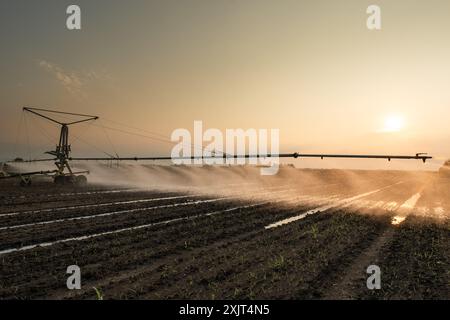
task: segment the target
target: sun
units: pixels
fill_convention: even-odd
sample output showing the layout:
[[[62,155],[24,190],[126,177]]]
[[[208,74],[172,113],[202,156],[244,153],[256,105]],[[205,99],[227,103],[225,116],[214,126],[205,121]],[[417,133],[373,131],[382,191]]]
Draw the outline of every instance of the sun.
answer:
[[[403,117],[398,115],[390,115],[385,119],[383,129],[382,131],[387,132],[397,132],[402,130],[404,126],[405,122]]]

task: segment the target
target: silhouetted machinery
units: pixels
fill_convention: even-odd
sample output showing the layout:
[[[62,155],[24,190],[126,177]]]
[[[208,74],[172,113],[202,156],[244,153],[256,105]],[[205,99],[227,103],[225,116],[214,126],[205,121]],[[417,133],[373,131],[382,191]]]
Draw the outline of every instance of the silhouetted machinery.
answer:
[[[44,109],[24,107],[22,111],[31,113],[61,126],[60,133],[59,142],[55,150],[45,152],[45,153],[55,157],[52,159],[44,159],[25,161],[30,162],[48,161],[53,160],[57,169],[48,171],[40,171],[24,173],[19,172],[9,175],[9,177],[20,176],[22,185],[31,185],[31,176],[36,175],[53,175],[55,184],[70,184],[83,185],[87,183],[87,179],[85,175],[89,173],[88,171],[84,171],[74,172],[69,164],[69,160],[71,151],[71,147],[69,143],[69,126],[76,124],[99,119],[95,116],[71,113]],[[62,122],[47,114],[55,114],[78,117],[78,120],[66,122]],[[16,158],[13,162],[26,162],[21,159]]]
[[[59,140],[55,150],[46,152],[54,158],[46,159],[25,160],[18,158],[4,164],[6,175],[0,178],[1,179],[20,177],[21,181],[21,185],[26,186],[30,185],[32,176],[40,175],[51,176],[56,184],[61,184],[84,185],[87,181],[86,175],[89,171],[73,171],[69,163],[71,161],[139,161],[150,160],[150,161],[183,159],[184,160],[188,159],[192,160],[217,158],[219,155],[182,157],[174,158],[165,156],[159,157],[92,157],[86,158],[78,157],[74,158],[70,156],[72,150],[69,141],[69,126],[99,119],[98,115],[96,116],[36,108],[24,107],[23,111],[28,112],[61,126]],[[262,154],[238,154],[232,155],[224,153],[218,157],[226,159],[235,158],[277,158],[348,158],[371,159],[386,159],[389,161],[396,159],[408,160],[409,159],[426,161],[433,158],[425,153],[418,153],[412,156],[398,155],[375,155],[321,154],[303,154],[295,152],[296,153]],[[55,170],[28,172],[15,171],[8,169],[9,164],[43,162],[48,162],[53,160],[56,167]],[[76,120],[65,122],[55,119],[56,115],[65,118],[68,116],[75,117]]]

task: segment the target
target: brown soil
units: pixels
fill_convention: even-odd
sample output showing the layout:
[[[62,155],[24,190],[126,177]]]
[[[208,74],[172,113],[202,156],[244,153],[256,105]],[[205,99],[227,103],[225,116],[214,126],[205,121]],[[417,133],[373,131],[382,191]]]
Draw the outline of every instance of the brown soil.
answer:
[[[173,190],[135,190],[97,185],[82,188],[56,187],[48,182],[37,183],[28,188],[18,188],[15,182],[0,182],[0,299],[32,299],[36,298],[59,299],[96,299],[94,287],[99,288],[105,299],[383,299],[450,299],[449,251],[450,181],[435,175],[394,172],[346,172],[322,170],[305,170],[302,174],[316,178],[287,184],[260,182],[247,188],[225,185],[202,189],[189,188]],[[381,206],[366,207],[335,205],[323,211],[277,228],[265,229],[267,225],[321,207],[320,200],[332,196],[344,199],[382,188],[377,192],[361,197],[364,201],[402,204],[421,189],[422,197],[401,225],[394,226],[390,223],[397,210]],[[373,263],[381,267],[382,273],[382,290],[368,290],[366,286],[366,268]],[[67,267],[74,264],[80,266],[82,274],[82,289],[74,291],[66,289]],[[419,208],[429,208],[430,215],[424,214]],[[144,225],[139,229],[117,231]],[[93,235],[73,241],[67,239]],[[5,252],[9,249],[22,249],[18,251]],[[27,247],[47,243],[41,247]],[[439,218],[431,213],[440,212]]]

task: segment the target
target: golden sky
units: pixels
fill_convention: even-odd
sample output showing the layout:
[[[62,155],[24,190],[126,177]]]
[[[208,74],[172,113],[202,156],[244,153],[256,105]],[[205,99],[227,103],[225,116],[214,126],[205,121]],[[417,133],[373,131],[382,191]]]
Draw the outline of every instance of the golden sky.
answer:
[[[401,154],[428,152],[438,159],[425,168],[434,168],[450,156],[450,18],[450,2],[446,0],[347,1],[253,0],[75,1],[82,10],[82,31],[68,31],[65,26],[66,7],[74,1],[8,1],[0,3],[1,74],[0,79],[0,159],[7,159],[25,153],[25,134],[17,134],[22,106],[37,106],[91,114],[162,134],[168,138],[173,130],[179,128],[192,129],[194,120],[201,120],[207,128],[279,128],[281,151],[340,153]],[[115,148],[121,156],[170,154],[170,145],[113,132],[104,135],[93,130],[91,135],[81,126],[73,130],[74,135],[83,134],[89,142],[111,152]],[[297,166],[357,168],[424,168],[423,163],[352,160],[297,160]],[[371,31],[366,28],[366,9],[371,3],[381,6],[382,30]],[[38,138],[39,131],[31,124],[31,147],[36,155],[52,147],[48,138]],[[77,155],[99,155],[97,150],[79,143]],[[57,134],[43,122],[39,122],[45,132]]]

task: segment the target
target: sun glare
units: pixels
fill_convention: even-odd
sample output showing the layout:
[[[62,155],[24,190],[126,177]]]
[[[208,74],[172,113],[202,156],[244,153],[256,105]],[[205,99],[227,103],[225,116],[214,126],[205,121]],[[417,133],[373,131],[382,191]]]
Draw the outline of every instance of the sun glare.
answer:
[[[404,121],[403,117],[399,116],[390,116],[385,119],[383,130],[385,132],[397,132],[401,130],[404,126]]]

